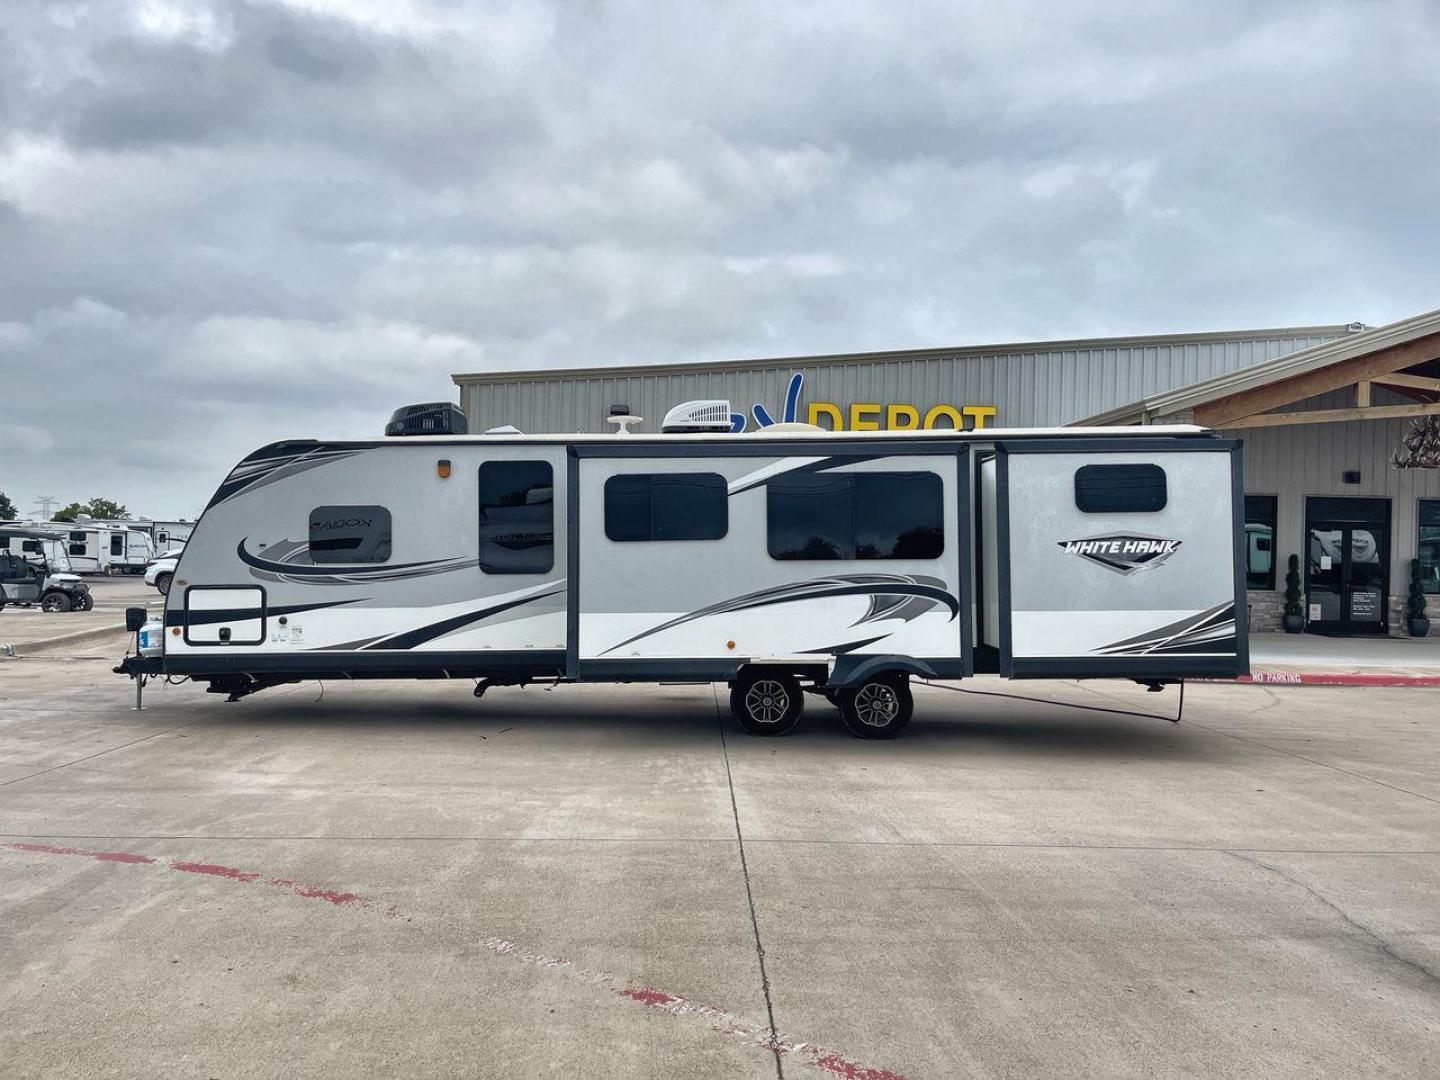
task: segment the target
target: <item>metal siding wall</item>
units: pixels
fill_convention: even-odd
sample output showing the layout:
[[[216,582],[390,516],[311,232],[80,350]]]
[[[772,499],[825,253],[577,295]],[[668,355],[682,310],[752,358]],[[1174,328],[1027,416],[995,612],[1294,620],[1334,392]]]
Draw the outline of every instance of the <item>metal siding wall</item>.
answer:
[[[1440,470],[1396,470],[1390,466],[1390,456],[1411,424],[1403,420],[1361,421],[1236,430],[1235,434],[1244,439],[1246,493],[1277,495],[1277,587],[1283,589],[1284,569],[1290,554],[1303,554],[1305,500],[1306,496],[1340,496],[1383,497],[1391,500],[1391,568],[1390,593],[1403,595],[1417,544],[1417,499],[1440,498]],[[1347,407],[1354,399],[1343,391],[1314,400],[1328,403],[1310,407]],[[1344,470],[1360,469],[1363,483],[1351,485],[1341,482]]]
[[[1124,344],[1005,353],[808,363],[795,367],[767,362],[733,368],[606,377],[603,367],[581,377],[483,381],[466,385],[461,400],[474,432],[509,423],[529,432],[604,431],[610,404],[623,403],[646,420],[641,430],[655,431],[670,406],[698,398],[725,398],[748,417],[753,404],[760,401],[777,416],[792,370],[803,371],[806,381],[801,417],[808,401],[904,403],[924,408],[938,403],[994,405],[1000,409],[999,424],[1018,427],[1062,425],[1166,389],[1182,386],[1324,342],[1324,335],[1283,338]]]

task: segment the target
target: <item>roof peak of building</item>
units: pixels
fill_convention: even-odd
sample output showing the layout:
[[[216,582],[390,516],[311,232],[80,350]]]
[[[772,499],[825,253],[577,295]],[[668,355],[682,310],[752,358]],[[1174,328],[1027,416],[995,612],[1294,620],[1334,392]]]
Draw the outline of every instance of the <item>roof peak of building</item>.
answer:
[[[835,364],[950,357],[978,357],[1083,350],[1111,347],[1123,348],[1272,340],[1299,337],[1337,337],[1371,328],[1354,322],[1347,324],[1319,325],[1192,333],[1158,334],[1043,340],[889,350],[644,364],[598,365],[584,367],[521,369],[458,373],[451,376],[457,386],[504,381],[533,381],[567,377],[618,378],[687,372],[765,368],[790,368],[818,363]]]

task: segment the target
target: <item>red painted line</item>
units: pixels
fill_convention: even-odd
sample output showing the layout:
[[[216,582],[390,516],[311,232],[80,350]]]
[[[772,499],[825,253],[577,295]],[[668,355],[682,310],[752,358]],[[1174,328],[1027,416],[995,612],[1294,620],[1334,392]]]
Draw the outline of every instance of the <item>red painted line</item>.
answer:
[[[98,852],[72,848],[50,846],[41,844],[13,843],[6,846],[15,850],[39,853],[88,857],[105,862],[140,864],[155,863],[154,859],[142,855],[119,852]]]
[[[1412,675],[1372,673],[1324,673],[1259,671],[1247,676],[1241,676],[1230,679],[1195,679],[1187,681],[1210,683],[1226,683],[1260,685],[1312,685],[1335,686],[1408,687],[1440,687],[1440,675]]]
[[[845,1080],[906,1080],[899,1073],[866,1067],[826,1048],[786,1038],[766,1025],[748,1021],[717,1007],[703,1004],[608,972],[582,968],[565,958],[525,950],[509,939],[489,937],[479,943],[491,952],[604,989],[617,997],[675,1016],[707,1023],[715,1033],[740,1040],[767,1053],[777,1053]],[[383,907],[377,902],[357,894],[277,877],[266,878],[260,872],[207,863],[161,859],[133,853],[95,851],[19,842],[0,845],[9,850],[41,854],[85,857],[105,862],[155,865],[183,873],[204,875],[241,884],[278,888],[300,898],[323,900],[335,906],[353,905],[391,918],[402,914],[394,905]]]
[[[72,848],[30,843],[10,843],[2,846],[14,850],[35,853],[86,857],[106,862],[161,865],[178,872],[215,877],[244,884],[258,883],[285,891],[300,898],[323,900],[335,906],[351,905],[378,910],[390,917],[398,916],[398,909],[391,906],[382,909],[378,903],[356,893],[345,892],[291,879],[266,878],[261,872],[214,864],[180,860],[165,860],[137,854],[116,852],[98,852]]]
[[[717,1007],[706,1005],[645,985],[639,985],[616,974],[580,968],[565,958],[530,952],[504,938],[488,938],[481,943],[489,949],[533,966],[553,971],[605,989],[620,997],[672,1015],[691,1017],[708,1022],[715,1032],[794,1059],[801,1063],[847,1080],[907,1080],[902,1075],[883,1069],[869,1068],[821,1046],[789,1039],[763,1025],[744,1020]]]
[[[258,872],[246,872],[235,868],[223,866],[190,862],[172,862],[168,864],[172,870],[183,872],[214,876],[247,883],[258,880],[261,876]]]

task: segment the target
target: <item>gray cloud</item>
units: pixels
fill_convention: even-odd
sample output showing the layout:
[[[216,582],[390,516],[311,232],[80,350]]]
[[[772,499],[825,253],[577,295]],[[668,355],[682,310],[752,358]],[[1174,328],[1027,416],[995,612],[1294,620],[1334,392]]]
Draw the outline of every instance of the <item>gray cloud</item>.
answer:
[[[1440,16],[1428,1],[1224,0],[1204,5],[1017,4],[459,4],[393,0],[9,2],[0,13],[0,488],[27,507],[37,494],[110,495],[157,516],[194,512],[237,456],[274,437],[373,434],[396,403],[451,395],[450,371],[706,358],[1397,318],[1436,306]]]

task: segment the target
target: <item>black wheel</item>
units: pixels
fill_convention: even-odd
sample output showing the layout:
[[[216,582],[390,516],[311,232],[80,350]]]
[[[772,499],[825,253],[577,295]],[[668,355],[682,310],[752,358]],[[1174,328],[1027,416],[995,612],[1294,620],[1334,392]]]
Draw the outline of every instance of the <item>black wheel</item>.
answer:
[[[859,686],[841,691],[838,704],[847,727],[856,737],[879,739],[895,737],[907,726],[913,716],[913,698],[906,679],[903,675],[881,674],[868,679]]]
[[[69,612],[73,607],[69,596],[62,592],[56,591],[47,593],[42,597],[41,604],[42,612]]]
[[[797,679],[789,673],[759,671],[744,674],[732,684],[730,701],[732,712],[740,726],[750,734],[769,736],[785,735],[798,723],[803,707],[803,695]]]
[[[89,611],[93,609],[94,605],[94,600],[92,594],[86,593],[78,597],[76,603],[76,609],[82,611]]]
[[[166,573],[157,576],[155,583],[156,587],[162,595],[168,595],[172,579],[172,574]]]

